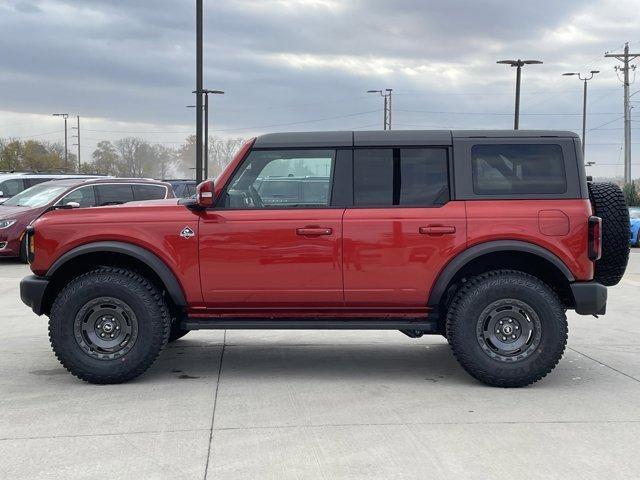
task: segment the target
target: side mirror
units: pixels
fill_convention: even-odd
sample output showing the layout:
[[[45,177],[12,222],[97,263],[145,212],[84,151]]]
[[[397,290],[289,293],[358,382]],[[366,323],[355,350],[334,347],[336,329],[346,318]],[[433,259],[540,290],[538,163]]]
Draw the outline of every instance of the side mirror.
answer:
[[[196,191],[196,201],[197,205],[201,208],[205,208],[214,206],[214,192],[215,192],[213,180],[205,180],[197,186]]]
[[[66,207],[71,209],[80,208],[80,204],[77,202],[70,201],[72,202],[66,202]]]

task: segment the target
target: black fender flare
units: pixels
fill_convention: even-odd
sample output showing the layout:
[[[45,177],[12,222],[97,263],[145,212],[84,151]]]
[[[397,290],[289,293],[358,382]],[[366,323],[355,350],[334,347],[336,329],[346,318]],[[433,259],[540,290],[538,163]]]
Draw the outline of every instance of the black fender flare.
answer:
[[[85,244],[77,247],[65,253],[56,260],[46,273],[46,277],[52,278],[56,271],[73,259],[82,255],[93,253],[106,252],[123,254],[134,258],[142,262],[155,272],[166,288],[167,292],[176,306],[181,307],[187,306],[187,304],[184,293],[178,280],[172,271],[163,260],[149,250],[134,244],[117,241],[101,241]]]
[[[540,257],[549,262],[561,271],[570,283],[576,281],[570,270],[563,261],[554,254],[546,249],[538,245],[522,241],[512,240],[501,240],[482,243],[471,247],[465,250],[452,259],[440,273],[435,284],[430,293],[427,306],[434,307],[438,306],[445,293],[451,281],[460,270],[470,262],[479,257],[491,253],[512,251],[529,253]]]

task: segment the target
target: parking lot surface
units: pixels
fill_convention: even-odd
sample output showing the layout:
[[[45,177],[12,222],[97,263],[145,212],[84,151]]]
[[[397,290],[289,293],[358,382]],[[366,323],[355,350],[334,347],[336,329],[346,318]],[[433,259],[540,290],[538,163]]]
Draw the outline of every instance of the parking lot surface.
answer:
[[[169,479],[481,479],[504,478],[538,479],[638,479],[640,466],[640,323],[637,312],[640,299],[640,254],[634,251],[625,277],[619,286],[609,289],[608,315],[598,319],[569,313],[569,346],[559,366],[546,378],[531,387],[509,390],[486,387],[468,376],[455,361],[445,340],[438,337],[408,338],[398,332],[284,331],[195,331],[168,347],[148,373],[124,385],[96,386],[76,380],[62,368],[51,351],[47,336],[47,317],[37,317],[19,301],[18,282],[30,272],[26,266],[10,261],[0,261],[0,479],[74,479],[78,478]]]

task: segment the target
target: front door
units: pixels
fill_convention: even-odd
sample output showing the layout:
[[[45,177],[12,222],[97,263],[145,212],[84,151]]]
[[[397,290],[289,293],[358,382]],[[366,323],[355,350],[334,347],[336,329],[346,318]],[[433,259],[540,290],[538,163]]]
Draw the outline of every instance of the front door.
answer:
[[[450,201],[447,148],[426,147],[421,148],[403,148],[355,149],[354,154],[354,206],[346,210],[343,223],[345,301],[348,307],[419,311],[426,309],[429,291],[438,274],[453,254],[462,250],[466,241],[465,203]]]
[[[335,307],[343,305],[342,261],[342,217],[344,208],[331,208],[332,179],[335,160],[335,150],[328,149],[286,150],[267,150],[252,150],[229,181],[215,207],[202,213],[199,229],[200,273],[204,301],[208,308],[231,309],[235,311],[254,308],[301,309],[308,307]]]

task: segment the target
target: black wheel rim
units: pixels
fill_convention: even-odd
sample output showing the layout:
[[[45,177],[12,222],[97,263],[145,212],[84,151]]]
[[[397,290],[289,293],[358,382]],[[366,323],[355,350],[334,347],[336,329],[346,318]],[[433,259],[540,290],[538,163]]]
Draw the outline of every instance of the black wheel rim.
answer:
[[[477,321],[477,339],[483,351],[492,358],[500,361],[509,362],[518,361],[528,357],[538,348],[541,338],[541,322],[535,310],[527,303],[514,299],[503,299],[489,304],[482,312]]]
[[[87,302],[78,312],[74,321],[74,332],[76,340],[83,351],[90,356],[102,360],[112,360],[124,356],[133,348],[138,334],[138,322],[135,313],[124,301],[111,297],[100,297]]]

